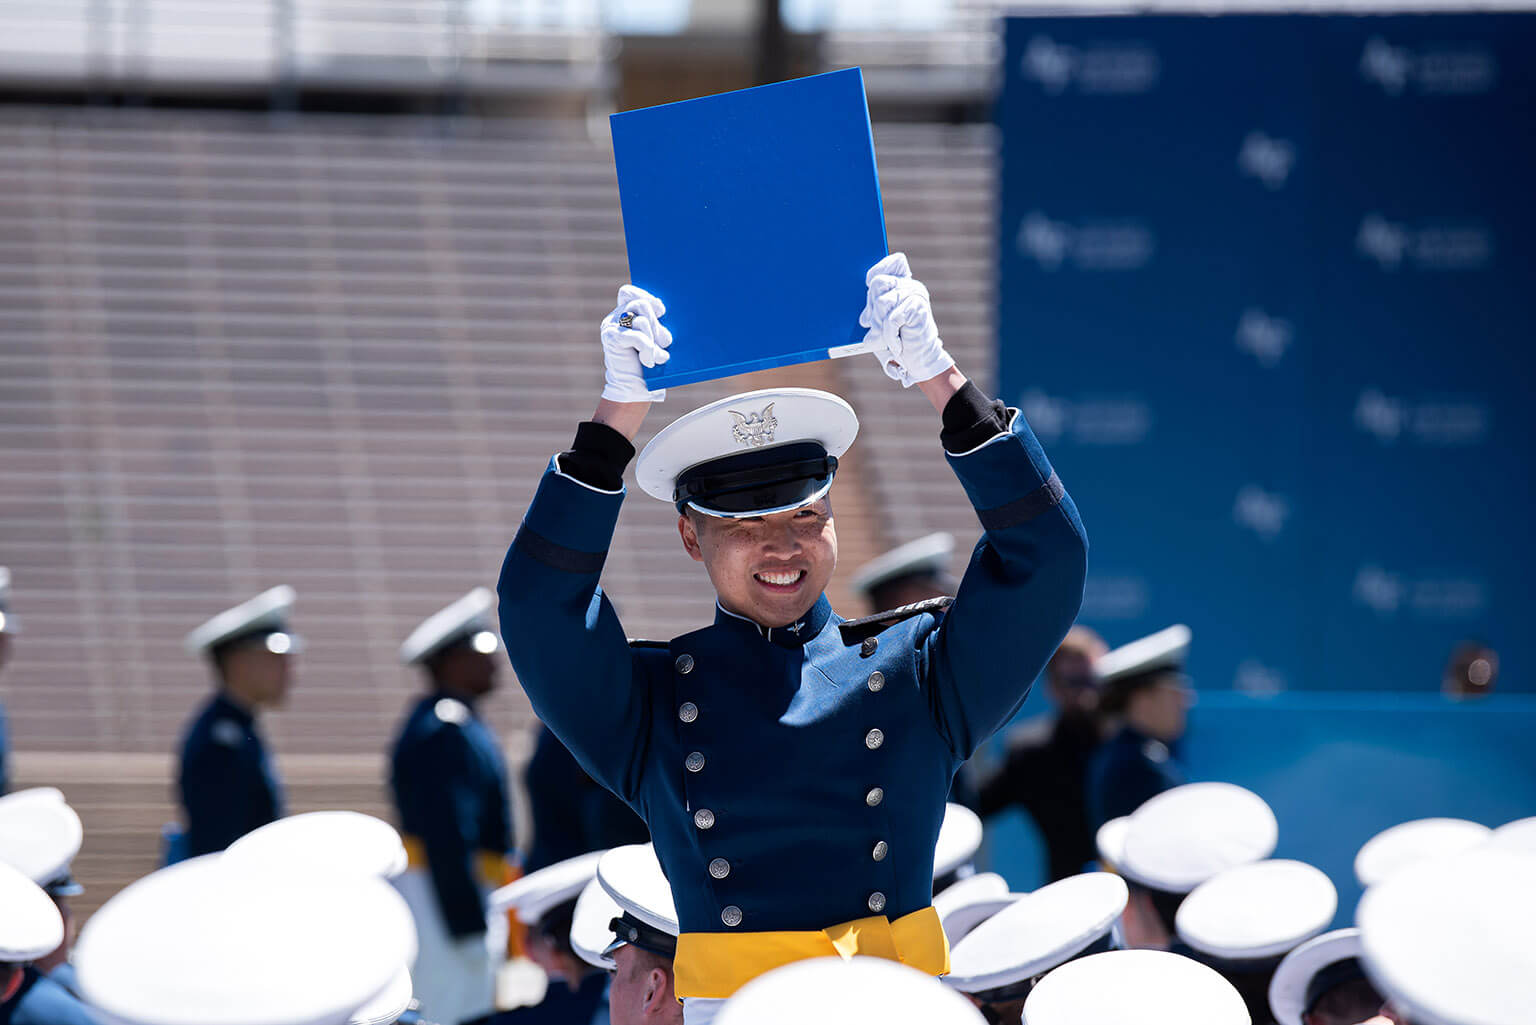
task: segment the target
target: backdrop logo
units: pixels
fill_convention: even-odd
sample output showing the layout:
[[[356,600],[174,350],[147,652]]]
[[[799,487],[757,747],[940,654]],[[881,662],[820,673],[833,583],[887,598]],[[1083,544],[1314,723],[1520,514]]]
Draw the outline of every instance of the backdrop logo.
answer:
[[[1277,366],[1294,339],[1293,326],[1289,320],[1270,316],[1260,309],[1250,307],[1242,313],[1233,338],[1237,348],[1252,355],[1260,365],[1267,369],[1272,369]]]
[[[1116,575],[1090,574],[1085,582],[1084,595],[1080,614],[1082,618],[1097,621],[1138,619],[1145,615],[1150,603],[1148,581],[1143,576],[1126,574]]]
[[[1464,221],[1429,221],[1415,225],[1390,220],[1377,213],[1366,213],[1355,235],[1355,249],[1362,257],[1372,261],[1384,271],[1393,272],[1407,267],[1427,271],[1461,271],[1486,269],[1492,262],[1494,244],[1491,229],[1483,223]]]
[[[1296,162],[1295,146],[1289,140],[1271,137],[1261,131],[1252,131],[1245,137],[1239,151],[1237,161],[1241,172],[1256,179],[1269,190],[1275,191],[1284,187]]]
[[[1030,257],[1045,271],[1057,271],[1064,267],[1093,272],[1136,270],[1151,262],[1156,247],[1153,231],[1142,222],[1133,220],[1086,219],[1076,223],[1055,220],[1040,211],[1031,211],[1021,220],[1015,242],[1021,253]]]
[[[1488,402],[1473,399],[1416,401],[1388,395],[1371,386],[1360,393],[1352,415],[1357,428],[1374,437],[1383,445],[1391,445],[1405,439],[1427,445],[1440,447],[1473,445],[1484,442],[1489,434],[1492,414]]]
[[[1272,542],[1281,534],[1291,513],[1290,502],[1282,495],[1265,491],[1262,487],[1250,484],[1241,488],[1235,498],[1232,515],[1235,523],[1240,527],[1250,530],[1265,542]]]
[[[1064,440],[1083,445],[1102,446],[1133,445],[1143,443],[1151,432],[1153,417],[1150,405],[1144,400],[1133,397],[1095,397],[1073,400],[1048,395],[1037,390],[1029,390],[1022,396],[1019,406],[1037,436],[1047,443]]]
[[[1105,42],[1076,46],[1061,44],[1044,35],[1036,35],[1029,40],[1022,55],[1020,69],[1024,77],[1038,83],[1047,94],[1059,95],[1073,88],[1080,93],[1098,95],[1139,94],[1153,90],[1160,77],[1161,67],[1158,53],[1149,45],[1134,41]]]
[[[1371,37],[1364,45],[1358,66],[1362,78],[1377,85],[1389,96],[1399,96],[1410,91],[1425,95],[1474,95],[1488,92],[1494,87],[1497,77],[1497,58],[1488,48],[1464,44],[1430,44],[1418,49],[1394,45],[1380,37]]]
[[[1488,608],[1488,588],[1481,576],[1464,574],[1427,574],[1416,576],[1388,570],[1373,564],[1359,566],[1352,587],[1352,595],[1356,604],[1369,610],[1382,619],[1392,619],[1404,615],[1423,620],[1457,620],[1482,615]]]

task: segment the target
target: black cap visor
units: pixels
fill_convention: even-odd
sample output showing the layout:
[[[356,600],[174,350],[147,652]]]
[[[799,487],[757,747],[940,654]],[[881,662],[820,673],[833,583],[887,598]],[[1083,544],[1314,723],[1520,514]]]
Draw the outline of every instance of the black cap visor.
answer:
[[[686,470],[677,478],[673,498],[680,513],[691,506],[708,515],[729,518],[757,516],[799,508],[817,500],[830,488],[839,462],[816,442],[800,442],[774,448],[757,450],[708,461]]]

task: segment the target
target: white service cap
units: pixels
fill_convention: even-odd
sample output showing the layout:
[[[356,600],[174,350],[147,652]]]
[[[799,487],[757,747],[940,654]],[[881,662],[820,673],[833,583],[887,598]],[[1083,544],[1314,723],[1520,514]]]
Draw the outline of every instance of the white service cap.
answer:
[[[390,824],[372,816],[348,810],[325,810],[289,816],[260,827],[235,841],[223,854],[230,866],[258,871],[282,870],[331,875],[355,874],[385,878],[397,876],[406,868],[407,854],[399,833]]]
[[[1031,991],[1025,1004],[1021,1025],[1246,1025],[1252,1025],[1251,1017],[1238,990],[1213,969],[1190,958],[1160,950],[1137,949],[1105,952],[1074,960],[1049,973]]]
[[[1383,994],[1416,1025],[1530,1025],[1536,1012],[1536,946],[1531,937],[1531,923],[1536,920],[1536,878],[1529,856],[1487,846],[1422,861],[1394,873],[1365,892],[1357,911],[1366,970]]]
[[[1112,650],[1101,656],[1094,662],[1094,668],[1101,681],[1105,683],[1158,670],[1183,670],[1192,637],[1191,628],[1182,624],[1177,624]]]
[[[612,970],[617,966],[608,952],[616,937],[610,924],[622,915],[623,910],[594,876],[580,892],[574,909],[570,935],[571,948],[583,961],[599,969]]]
[[[267,649],[281,655],[302,650],[302,640],[289,631],[287,619],[295,600],[295,589],[286,585],[279,585],[216,615],[190,632],[183,642],[188,654],[201,654],[247,637],[264,637]]]
[[[11,571],[6,567],[0,565],[0,633],[20,633],[20,623],[9,610],[9,595],[11,587]]]
[[[982,1025],[984,1018],[964,997],[930,976],[896,962],[868,957],[841,958],[827,957],[796,962],[766,973],[746,985],[724,1004],[715,1021],[716,1025],[843,1025],[853,1022],[879,1022],[883,1025]]]
[[[952,947],[978,924],[1019,898],[1022,894],[1012,893],[1006,880],[997,873],[983,872],[958,880],[933,897],[933,906],[940,919],[941,925]]]
[[[57,906],[42,888],[20,871],[0,862],[0,949],[0,963],[15,964],[34,961],[56,950],[64,940],[64,924]]]
[[[1271,979],[1268,997],[1277,1025],[1304,1025],[1303,1017],[1323,995],[1336,986],[1364,977],[1364,966],[1359,962],[1362,948],[1359,928],[1347,928],[1324,933],[1291,950],[1280,963]]]
[[[1489,843],[1503,849],[1536,855],[1536,817],[1528,817],[1507,823],[1493,830]]]
[[[487,902],[491,910],[499,912],[510,910],[516,913],[522,924],[536,926],[548,912],[564,903],[575,901],[587,884],[596,877],[597,867],[605,851],[595,851],[546,866],[492,892]]]
[[[955,537],[947,532],[941,531],[928,534],[890,550],[859,568],[850,579],[850,587],[854,590],[866,594],[883,584],[902,577],[921,574],[943,574],[947,570],[955,545]]]
[[[983,837],[983,825],[978,815],[968,807],[949,801],[946,805],[945,813],[935,847],[933,878],[937,881],[955,872],[971,862],[980,848]]]
[[[1178,936],[1192,948],[1204,954],[1230,961],[1263,960],[1279,957],[1324,931],[1332,921],[1338,905],[1336,889],[1326,874],[1311,865],[1292,860],[1267,860],[1228,869],[1196,887],[1180,904],[1175,921]]]
[[[1107,868],[1118,871],[1118,867],[1124,856],[1125,839],[1130,823],[1130,816],[1120,816],[1106,822],[1096,831],[1095,844],[1100,862]]]
[[[1361,847],[1354,861],[1355,874],[1362,887],[1370,887],[1413,864],[1429,858],[1452,854],[1479,846],[1492,836],[1492,830],[1476,822],[1454,818],[1426,818],[1401,823],[1376,834]]]
[[[414,629],[401,646],[398,658],[406,665],[423,663],[450,645],[462,641],[467,641],[480,653],[488,655],[495,653],[500,646],[495,619],[495,597],[489,589],[478,586],[461,598],[430,616]]]
[[[1167,790],[1151,798],[1133,813],[1126,831],[1124,854],[1117,867],[1128,880],[1164,892],[1187,893],[1224,870],[1269,857],[1278,843],[1278,826],[1273,812],[1260,796],[1230,783],[1208,782],[1187,784]]]
[[[597,866],[596,877],[600,885],[619,906],[629,931],[613,937],[615,946],[626,941],[667,956],[675,951],[675,942],[680,929],[672,891],[651,843],[615,847],[603,855]]]
[[[62,798],[62,794],[54,788],[35,788],[0,797],[0,861],[17,869],[40,886],[46,887],[70,876],[70,864],[82,848],[83,830],[79,816]]]
[[[413,983],[408,968],[402,968],[395,978],[380,994],[351,1014],[348,1025],[393,1025],[409,1007],[413,997]]]

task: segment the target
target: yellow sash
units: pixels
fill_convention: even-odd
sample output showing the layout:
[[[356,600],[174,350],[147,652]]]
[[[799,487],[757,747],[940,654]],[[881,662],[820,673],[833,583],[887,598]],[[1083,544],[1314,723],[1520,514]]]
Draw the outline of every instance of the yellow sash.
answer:
[[[893,921],[881,915],[850,921],[817,931],[686,933],[679,936],[674,965],[674,981],[676,996],[725,999],[731,996],[743,985],[770,970],[795,961],[827,956],[871,956],[896,961],[935,977],[950,971],[948,942],[935,909],[928,907]]]
[[[474,868],[480,883],[491,888],[498,888],[514,880],[518,874],[505,854],[483,849],[475,852]],[[408,867],[425,870],[429,867],[425,846],[421,839],[413,835],[404,835],[402,839],[407,855]]]

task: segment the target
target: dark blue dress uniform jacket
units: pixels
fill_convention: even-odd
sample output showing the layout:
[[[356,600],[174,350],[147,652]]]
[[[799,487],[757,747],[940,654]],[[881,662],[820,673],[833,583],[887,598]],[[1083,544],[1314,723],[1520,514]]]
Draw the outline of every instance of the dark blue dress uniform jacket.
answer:
[[[524,775],[532,827],[531,845],[522,867],[527,874],[582,854],[628,844],[644,844],[650,839],[647,829],[634,812],[593,780],[547,727],[541,727]]]
[[[21,987],[11,1000],[0,1006],[0,1025],[99,1025],[100,1019],[72,993],[47,976],[40,974],[33,966],[26,966]]]
[[[1087,797],[1094,828],[1114,818],[1129,815],[1153,796],[1186,782],[1183,771],[1174,759],[1170,747],[1126,725],[1096,753],[1089,767]]]
[[[476,854],[482,850],[504,855],[513,849],[506,767],[493,734],[467,704],[438,692],[423,697],[412,709],[393,748],[391,786],[403,833],[422,841],[441,910],[449,930],[459,939],[485,931],[486,921],[476,868]]]
[[[632,647],[598,580],[625,492],[604,492],[563,474],[553,459],[507,555],[499,583],[501,624],[509,655],[535,709],[588,771],[644,817],[672,887],[683,932],[814,930],[876,914],[895,919],[930,905],[934,847],[954,772],[1015,710],[1078,612],[1084,579],[1086,543],[1080,520],[1023,417],[1012,411],[1011,428],[965,454],[947,456],[986,528],[948,612],[913,614],[875,635],[876,644],[847,643],[824,595],[800,623],[768,631],[719,609],[714,624],[660,645]]]
[[[241,836],[284,815],[283,791],[251,714],[220,692],[209,701],[188,730],[182,748],[179,788],[187,823],[185,838],[188,857],[222,851]]]

